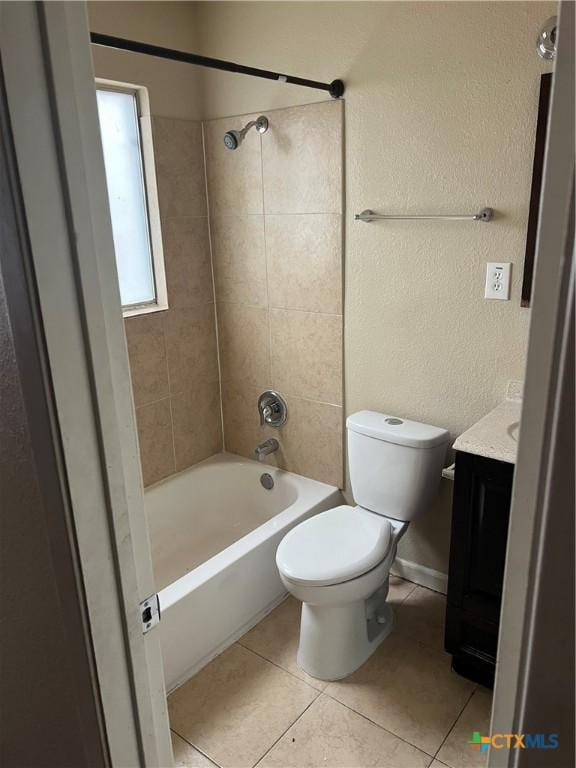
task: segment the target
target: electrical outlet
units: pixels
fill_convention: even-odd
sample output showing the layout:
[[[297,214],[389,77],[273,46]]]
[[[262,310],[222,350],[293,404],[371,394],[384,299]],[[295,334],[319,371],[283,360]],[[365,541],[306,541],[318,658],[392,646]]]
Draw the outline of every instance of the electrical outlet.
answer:
[[[498,263],[488,263],[486,273],[485,292],[484,296],[486,299],[509,300],[510,294],[510,285],[511,263],[506,263],[500,262]]]

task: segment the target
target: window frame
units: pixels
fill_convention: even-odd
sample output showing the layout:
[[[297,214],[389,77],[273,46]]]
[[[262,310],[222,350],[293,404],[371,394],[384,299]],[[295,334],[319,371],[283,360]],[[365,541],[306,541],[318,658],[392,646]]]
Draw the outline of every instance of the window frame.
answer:
[[[122,313],[124,318],[168,310],[168,299],[160,211],[154,154],[152,123],[148,90],[145,86],[102,78],[95,78],[95,90],[105,90],[126,93],[134,96],[136,108],[145,197],[149,241],[151,254],[152,276],[155,294],[154,300],[136,304],[122,305]]]

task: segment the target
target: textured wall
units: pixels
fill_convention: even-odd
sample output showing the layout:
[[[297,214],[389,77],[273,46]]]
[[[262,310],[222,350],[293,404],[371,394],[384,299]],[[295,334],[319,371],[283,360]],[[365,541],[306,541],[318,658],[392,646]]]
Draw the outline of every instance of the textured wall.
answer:
[[[200,70],[189,65],[98,46],[91,46],[95,69],[99,77],[146,85],[149,89],[152,114],[158,116],[199,120],[202,116],[200,86]],[[182,50],[193,50],[198,47],[195,3],[186,2],[127,2],[116,0],[112,2],[87,2],[90,30]]]
[[[198,3],[199,39],[203,53],[327,81],[340,76],[346,80],[345,109],[346,227],[345,271],[345,406],[348,413],[361,408],[372,408],[447,427],[455,437],[503,398],[506,380],[523,378],[524,356],[530,312],[519,305],[540,72],[550,68],[535,54],[535,40],[542,22],[556,10],[553,2],[453,2],[231,3]],[[317,92],[245,77],[207,71],[203,73],[204,112],[208,118],[317,101]],[[410,529],[401,546],[399,555],[445,572],[447,568],[451,489],[447,481],[431,514]],[[355,223],[352,215],[368,207],[387,212],[473,211],[485,205],[497,208],[498,218],[491,224],[424,222]],[[485,262],[503,260],[514,262],[511,302],[488,302],[483,299]]]
[[[267,112],[271,127],[262,137],[253,130],[234,153],[223,146],[224,132],[242,127],[253,115],[209,121],[205,125],[206,158],[212,249],[216,293],[225,449],[252,458],[257,444],[269,436],[277,437],[281,448],[267,460],[284,468],[340,487],[343,483],[342,418],[342,103],[332,102]],[[257,406],[258,396],[270,387],[285,395],[289,411],[288,423],[280,429],[260,427]]]

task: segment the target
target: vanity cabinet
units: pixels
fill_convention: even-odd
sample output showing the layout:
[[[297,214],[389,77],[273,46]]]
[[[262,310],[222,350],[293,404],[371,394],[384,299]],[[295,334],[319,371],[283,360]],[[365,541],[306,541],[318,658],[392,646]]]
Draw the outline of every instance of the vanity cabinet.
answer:
[[[446,620],[445,643],[446,650],[453,655],[452,667],[457,673],[489,687],[493,687],[511,497],[514,468],[513,464],[459,451],[456,456]]]

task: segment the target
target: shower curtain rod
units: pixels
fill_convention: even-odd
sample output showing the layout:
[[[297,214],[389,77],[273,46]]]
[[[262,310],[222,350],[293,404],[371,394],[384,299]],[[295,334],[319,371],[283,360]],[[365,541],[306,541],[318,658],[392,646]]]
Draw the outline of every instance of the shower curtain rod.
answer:
[[[344,82],[337,79],[328,84],[321,82],[242,65],[227,61],[203,56],[191,53],[99,33],[91,32],[90,37],[92,44],[154,56],[162,58],[235,73],[243,74],[326,91],[334,98],[340,98],[344,92]]]

